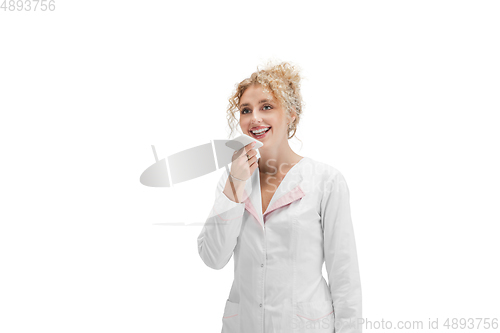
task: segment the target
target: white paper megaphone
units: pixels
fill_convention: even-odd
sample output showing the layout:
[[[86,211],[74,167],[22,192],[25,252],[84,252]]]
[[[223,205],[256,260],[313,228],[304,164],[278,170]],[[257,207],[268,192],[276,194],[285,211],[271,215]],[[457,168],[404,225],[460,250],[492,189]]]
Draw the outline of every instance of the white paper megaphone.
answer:
[[[153,151],[156,162],[145,170],[140,177],[140,181],[143,185],[153,187],[170,187],[175,184],[194,179],[215,171],[225,166],[229,175],[229,170],[227,166],[231,163],[234,155],[234,151],[243,148],[245,145],[238,140],[212,140],[212,143],[205,144],[185,150],[170,156],[165,159],[158,160],[155,148],[152,144]],[[214,150],[217,158],[217,165],[214,156]]]

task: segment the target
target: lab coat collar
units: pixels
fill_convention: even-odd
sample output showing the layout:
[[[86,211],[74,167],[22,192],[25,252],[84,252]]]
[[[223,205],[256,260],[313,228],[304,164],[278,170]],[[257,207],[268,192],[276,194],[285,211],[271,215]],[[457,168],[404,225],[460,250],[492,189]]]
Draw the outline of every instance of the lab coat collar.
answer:
[[[264,220],[265,216],[273,211],[289,204],[305,196],[305,193],[302,189],[301,185],[303,178],[302,168],[306,161],[307,157],[304,157],[289,170],[275,192],[264,214],[262,214],[262,200],[260,182],[260,169],[258,168],[255,170],[250,179],[251,181],[246,183],[245,190],[245,209],[255,218],[254,221],[259,224],[262,229],[264,228]]]

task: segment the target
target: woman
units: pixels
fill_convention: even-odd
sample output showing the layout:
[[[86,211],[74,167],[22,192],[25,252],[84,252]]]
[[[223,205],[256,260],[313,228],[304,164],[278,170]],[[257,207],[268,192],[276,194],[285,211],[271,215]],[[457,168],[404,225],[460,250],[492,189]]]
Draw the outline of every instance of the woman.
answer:
[[[229,175],[225,172],[219,180],[213,209],[198,238],[198,251],[205,264],[214,269],[222,269],[234,254],[234,280],[226,303],[222,320],[224,333],[324,332],[333,333],[362,332],[356,320],[361,319],[361,289],[355,241],[351,219],[348,188],[343,176],[336,168],[293,152],[287,141],[294,136],[302,114],[302,100],[300,90],[300,75],[295,67],[285,62],[256,72],[239,84],[230,100],[228,119],[232,131],[236,119],[235,112],[239,112],[239,126],[244,133],[264,143],[258,160],[252,143],[235,152]],[[321,273],[324,261],[328,275],[328,284]]]

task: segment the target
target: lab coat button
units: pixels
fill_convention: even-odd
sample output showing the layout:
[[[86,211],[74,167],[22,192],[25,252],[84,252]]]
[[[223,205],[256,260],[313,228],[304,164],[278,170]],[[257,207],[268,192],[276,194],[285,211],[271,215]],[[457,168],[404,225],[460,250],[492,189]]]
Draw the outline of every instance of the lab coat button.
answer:
[[[261,267],[265,266],[263,265],[265,264],[261,264]]]
[[[260,303],[259,306],[262,307],[262,303]]]

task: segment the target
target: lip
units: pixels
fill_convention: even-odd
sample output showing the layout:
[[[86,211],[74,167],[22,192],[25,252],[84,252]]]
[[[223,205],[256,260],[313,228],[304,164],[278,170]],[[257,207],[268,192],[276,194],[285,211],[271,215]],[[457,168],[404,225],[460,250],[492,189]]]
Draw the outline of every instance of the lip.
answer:
[[[259,127],[254,127],[249,130],[250,131],[258,130],[261,129],[265,128],[269,128],[272,126],[257,126]]]
[[[258,140],[265,138],[270,131],[270,127],[271,129],[270,125],[269,127],[262,126],[259,128],[269,128],[269,130],[266,132],[260,135],[254,135],[250,130],[249,132],[250,136]]]

